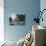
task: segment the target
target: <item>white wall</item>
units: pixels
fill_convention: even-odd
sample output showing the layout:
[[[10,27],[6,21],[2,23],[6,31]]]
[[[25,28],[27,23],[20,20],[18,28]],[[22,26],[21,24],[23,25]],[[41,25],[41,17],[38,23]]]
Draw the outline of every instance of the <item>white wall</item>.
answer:
[[[4,10],[3,5],[4,7],[3,0],[0,0],[0,42],[4,41]]]

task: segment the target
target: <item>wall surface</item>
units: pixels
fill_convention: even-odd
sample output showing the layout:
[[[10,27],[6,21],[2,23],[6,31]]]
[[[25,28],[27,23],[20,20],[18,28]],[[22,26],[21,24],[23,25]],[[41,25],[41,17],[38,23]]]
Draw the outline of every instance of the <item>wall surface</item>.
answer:
[[[4,4],[3,1],[5,0],[0,0],[0,42],[4,41]]]
[[[43,12],[42,18],[43,16],[43,23],[41,20],[40,25],[46,26],[46,10]],[[46,4],[46,0],[41,0],[40,3],[40,7],[41,11],[44,9],[46,9]]]
[[[25,36],[28,32],[32,30],[32,23],[34,22],[32,22],[35,16],[36,18],[36,15],[37,17],[36,12],[38,12],[40,8],[40,0],[4,0],[4,30],[5,40],[10,41],[17,41],[21,38]],[[21,12],[26,14],[26,24],[22,26],[21,25],[17,26],[19,25],[11,26],[9,24],[9,14],[14,13],[18,13],[16,12]]]
[[[43,18],[43,23],[41,20],[40,25],[41,25],[46,27],[46,12],[45,10],[42,16]],[[41,0],[40,3],[40,8],[41,10],[46,9],[46,0]],[[45,41],[46,41],[46,40],[45,39]],[[46,42],[45,43],[46,45]]]

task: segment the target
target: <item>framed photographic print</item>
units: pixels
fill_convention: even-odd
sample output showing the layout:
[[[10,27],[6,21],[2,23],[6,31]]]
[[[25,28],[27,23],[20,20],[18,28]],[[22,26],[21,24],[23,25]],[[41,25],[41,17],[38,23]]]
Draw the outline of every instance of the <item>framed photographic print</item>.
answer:
[[[23,14],[13,14],[15,15],[11,15],[9,18],[9,24],[12,25],[25,25],[25,16],[27,15]]]

